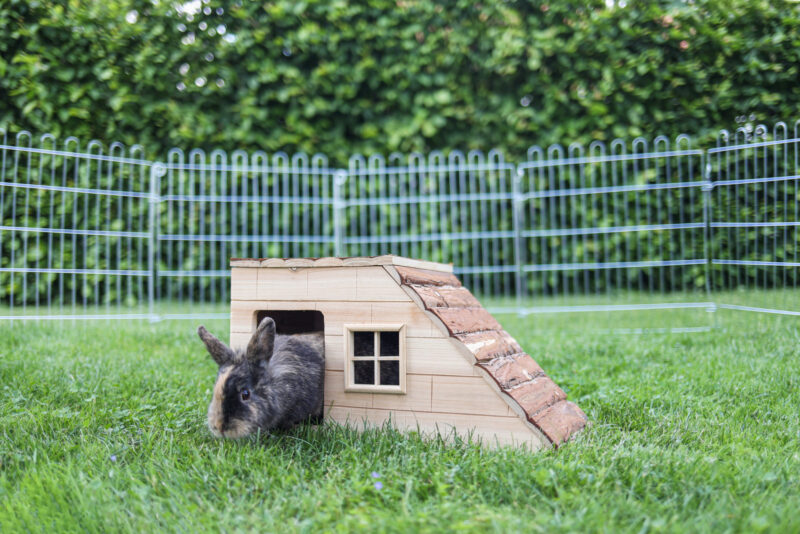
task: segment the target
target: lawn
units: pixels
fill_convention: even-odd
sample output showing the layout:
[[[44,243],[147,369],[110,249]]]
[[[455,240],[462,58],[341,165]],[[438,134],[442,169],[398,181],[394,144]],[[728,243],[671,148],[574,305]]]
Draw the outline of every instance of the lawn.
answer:
[[[539,316],[504,316],[500,320],[592,419],[592,427],[558,450],[532,454],[510,449],[486,450],[470,443],[431,441],[385,429],[361,433],[339,426],[299,427],[289,432],[233,442],[214,439],[205,427],[205,414],[216,368],[194,333],[196,321],[114,321],[70,323],[0,323],[0,531],[303,531],[599,531],[612,532],[711,531],[800,531],[800,371],[798,318],[775,318],[729,311],[710,332],[625,334],[604,330],[580,330],[580,315],[549,316],[546,328],[535,328]],[[207,320],[209,329],[225,334],[228,321]],[[594,314],[604,316],[611,327],[621,325],[614,314]]]

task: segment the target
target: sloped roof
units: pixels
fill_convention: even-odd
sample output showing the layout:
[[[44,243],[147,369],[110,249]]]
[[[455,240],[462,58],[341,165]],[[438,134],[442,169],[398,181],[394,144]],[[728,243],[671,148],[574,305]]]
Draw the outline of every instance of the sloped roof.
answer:
[[[451,337],[462,345],[475,358],[475,364],[481,368],[495,381],[501,392],[517,411],[539,430],[556,446],[567,440],[586,425],[588,419],[578,406],[566,400],[565,392],[547,376],[542,369],[480,304],[452,273],[447,273],[397,265],[392,266],[399,278],[399,282],[424,309],[437,318]]]

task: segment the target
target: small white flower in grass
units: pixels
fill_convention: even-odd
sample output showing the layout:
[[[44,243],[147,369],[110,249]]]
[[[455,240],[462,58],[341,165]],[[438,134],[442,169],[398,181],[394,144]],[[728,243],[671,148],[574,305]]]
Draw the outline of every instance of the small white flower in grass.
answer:
[[[378,481],[379,482],[375,482],[374,486],[376,490],[380,490],[384,487],[383,486],[382,482]]]
[[[117,460],[117,459],[116,455],[113,455],[113,453],[110,457],[111,462],[116,462]]]
[[[138,18],[138,13],[136,10],[132,10],[127,13],[125,18],[128,23],[133,24],[137,22]]]

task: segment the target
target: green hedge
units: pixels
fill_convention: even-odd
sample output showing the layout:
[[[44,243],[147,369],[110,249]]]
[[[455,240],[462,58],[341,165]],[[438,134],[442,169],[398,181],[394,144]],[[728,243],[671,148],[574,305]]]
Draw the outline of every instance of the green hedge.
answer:
[[[345,166],[351,154],[501,148],[510,160],[523,160],[528,146],[568,140],[582,142],[690,132],[698,145],[712,146],[715,130],[747,120],[769,122],[796,116],[800,95],[800,9],[795,2],[718,1],[634,3],[623,8],[606,8],[605,3],[453,2],[438,4],[420,1],[220,3],[201,4],[212,14],[179,15],[170,2],[11,1],[0,4],[0,126],[13,133],[22,130],[143,145],[147,158],[165,158],[170,146],[297,152],[324,152],[333,165]],[[703,257],[702,231],[659,232],[529,239],[523,251],[527,263],[597,262]],[[617,195],[605,216],[598,203],[533,201],[525,229],[552,229],[534,216],[547,209],[556,226],[638,224],[702,220],[702,197],[677,190],[664,196]],[[23,214],[28,197],[6,195],[0,202],[2,224],[64,227],[60,218],[77,215],[76,228],[142,231],[148,208],[145,200],[129,204],[116,220],[113,199],[94,201],[37,192]],[[704,265],[669,270],[564,271],[525,274],[526,288],[534,292],[593,291],[621,288],[672,290],[706,285]],[[141,278],[1,273],[0,300],[41,299],[60,293],[91,303],[139,302],[146,293]],[[716,192],[714,208],[723,220],[791,219],[791,208],[799,199],[796,185]],[[67,267],[78,256],[88,269],[144,269],[141,238],[85,237],[55,240]],[[348,246],[346,253],[416,252],[431,259],[512,266],[514,246],[507,238],[489,244],[464,240],[437,247],[436,243]],[[795,259],[794,230],[764,228],[716,233],[714,257],[745,259]],[[239,254],[235,246],[163,244],[159,270],[221,269],[220,257]],[[0,243],[2,267],[50,266],[48,238],[19,234]],[[795,273],[750,267],[716,267],[714,283],[722,287],[795,283]],[[227,289],[224,279],[160,280],[160,294],[169,297],[217,298]],[[366,218],[377,231],[392,232],[400,207],[349,208],[343,225]],[[197,208],[185,218],[161,218],[161,233],[237,233],[235,226],[203,227]],[[456,215],[442,218],[435,205],[405,232],[474,231]],[[512,273],[464,278],[470,286],[483,293],[507,293],[517,281]],[[267,254],[330,254],[330,245],[272,246]],[[67,185],[115,188],[114,183],[92,183],[94,168],[84,166]],[[509,231],[510,201],[494,206],[507,214],[486,230]],[[267,233],[298,233],[287,213]],[[43,158],[43,168],[66,166],[72,177],[73,163]],[[755,207],[746,202],[756,192],[771,202]],[[240,217],[262,217],[252,205]]]
[[[342,165],[352,152],[379,153],[499,147],[509,154],[523,154],[529,145],[662,134],[672,137],[684,131],[702,137],[745,116],[768,123],[794,116],[800,102],[800,6],[788,1],[719,0],[631,2],[625,7],[606,8],[604,0],[581,2],[483,2],[459,0],[439,3],[415,0],[224,2],[203,4],[212,14],[196,14],[190,22],[175,12],[173,2],[141,0],[96,1],[9,0],[0,5],[0,125],[13,132],[21,129],[144,145],[151,155],[162,157],[169,146],[323,152]],[[194,83],[200,77],[207,81],[201,88]],[[191,32],[195,41],[181,44]],[[225,36],[215,33],[224,24]]]

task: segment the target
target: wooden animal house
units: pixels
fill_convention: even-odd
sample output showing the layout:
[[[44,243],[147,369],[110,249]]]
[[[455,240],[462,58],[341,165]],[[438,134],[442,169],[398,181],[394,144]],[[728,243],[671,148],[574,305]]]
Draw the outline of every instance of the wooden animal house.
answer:
[[[579,407],[566,400],[566,395],[453,275],[452,266],[388,255],[375,257],[268,259],[232,259],[231,346],[244,347],[261,319],[268,315],[275,320],[278,334],[324,331],[326,370],[324,385],[325,416],[341,423],[381,425],[387,420],[400,429],[474,436],[489,444],[513,444],[537,449],[563,443],[586,425],[586,417]]]

